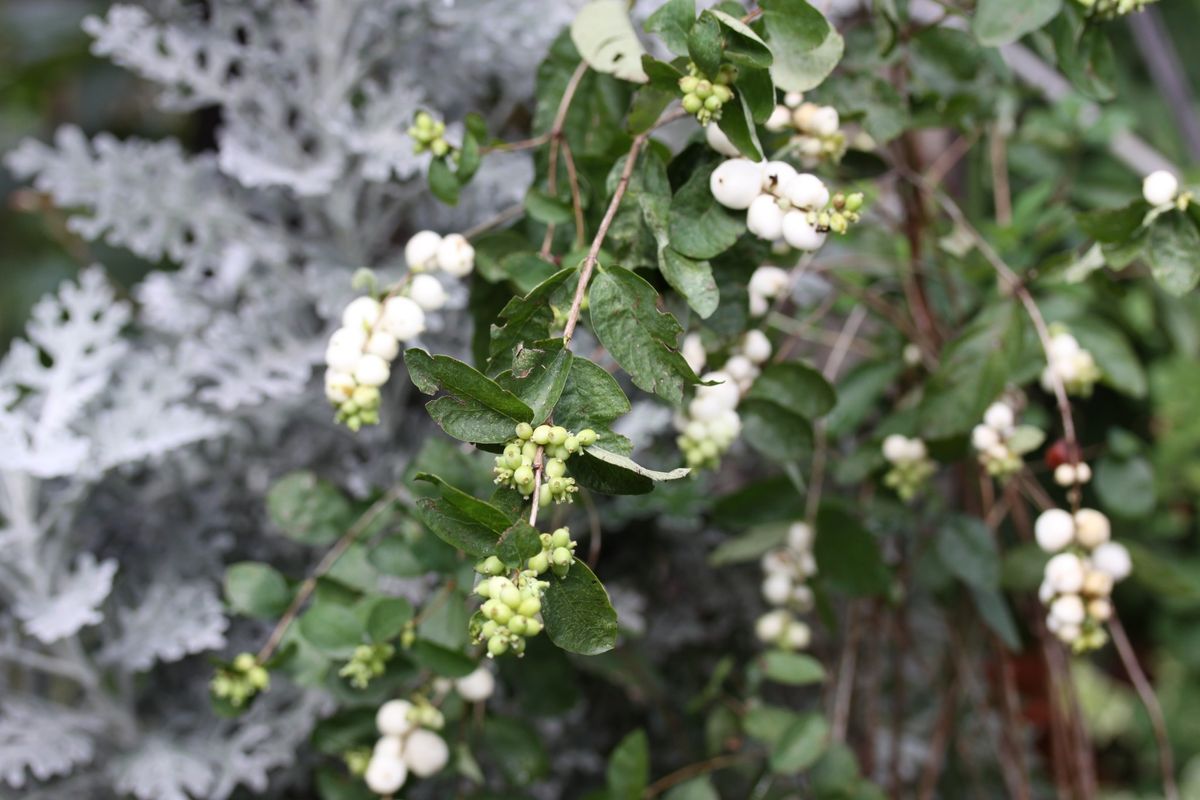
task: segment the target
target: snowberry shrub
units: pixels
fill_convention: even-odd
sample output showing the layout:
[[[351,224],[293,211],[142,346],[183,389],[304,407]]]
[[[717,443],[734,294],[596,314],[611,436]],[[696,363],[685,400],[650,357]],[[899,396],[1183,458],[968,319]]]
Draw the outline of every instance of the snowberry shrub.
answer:
[[[691,0],[658,3],[637,31],[624,2],[594,0],[552,44],[521,114],[478,114],[524,78],[506,70],[493,98],[431,91],[366,131],[368,99],[403,87],[368,83],[336,109],[302,114],[321,147],[285,167],[248,121],[205,174],[235,177],[247,193],[282,187],[300,215],[328,206],[298,232],[256,213],[204,232],[206,243],[240,250],[243,267],[282,270],[305,253],[311,283],[295,302],[316,306],[302,350],[303,406],[330,445],[274,469],[309,467],[277,478],[266,501],[272,524],[315,556],[238,549],[223,581],[227,610],[270,623],[265,632],[244,621],[226,647],[224,628],[190,650],[225,648],[208,681],[215,711],[236,720],[270,712],[289,691],[314,701],[312,782],[322,797],[581,795],[606,783],[606,797],[769,796],[809,792],[819,798],[978,793],[946,759],[986,763],[991,795],[1030,796],[1030,786],[1055,779],[1063,796],[1093,796],[1096,779],[1067,656],[1112,646],[1161,732],[1160,713],[1121,622],[1126,592],[1154,560],[1131,521],[1157,519],[1155,471],[1145,454],[1149,414],[1187,415],[1151,392],[1139,349],[1164,355],[1154,380],[1187,371],[1170,359],[1196,342],[1197,225],[1190,193],[1171,172],[1124,180],[1129,206],[1108,210],[1074,187],[1036,116],[1014,118],[1012,98],[1035,107],[989,49],[1033,37],[1088,94],[1106,94],[1101,20],[1141,4],[1067,4],[1049,18],[987,0],[970,8],[872,8],[829,20],[803,0],[724,3],[698,12]],[[41,478],[38,445],[70,452],[78,431],[39,427],[54,386],[37,368],[73,350],[34,336],[43,353],[18,348],[4,389],[5,435],[22,446],[11,469]],[[231,412],[211,425],[266,425],[282,445],[293,431],[272,412],[233,414],[246,381],[267,393],[268,371],[196,384]],[[91,202],[33,145],[12,160],[66,203]],[[97,21],[105,46],[147,74],[160,74],[175,37],[137,48]],[[1014,671],[1035,665],[1047,733],[1027,730]],[[386,212],[393,179],[422,175],[406,237]],[[36,595],[15,606],[28,635],[52,645],[59,620]],[[73,569],[103,600],[116,564],[83,555]],[[356,239],[359,224],[372,239],[324,275],[312,254]],[[82,359],[81,373],[105,372],[122,354],[119,345]],[[267,299],[270,271],[233,292]],[[521,163],[525,177],[495,183],[495,163]],[[477,197],[517,188],[515,202],[495,209]],[[19,479],[5,501],[19,513],[29,486]],[[220,797],[222,790],[198,779],[178,791]],[[1066,197],[1055,210],[1012,195],[1016,185],[1030,198]],[[125,312],[111,311],[108,339],[118,342]],[[95,745],[80,721],[76,751]],[[115,243],[131,243],[134,231],[114,226]],[[1165,739],[1163,783],[1175,781]],[[213,86],[195,79],[181,100]]]

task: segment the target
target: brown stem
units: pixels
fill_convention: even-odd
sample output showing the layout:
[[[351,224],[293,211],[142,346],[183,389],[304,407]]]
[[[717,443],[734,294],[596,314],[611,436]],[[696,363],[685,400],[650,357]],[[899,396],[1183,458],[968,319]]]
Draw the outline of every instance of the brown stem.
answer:
[[[858,644],[862,628],[858,606],[854,601],[850,601],[847,608],[846,636],[843,645],[836,681],[833,687],[830,736],[832,741],[841,743],[845,741],[846,737],[854,689]]]
[[[1007,227],[1012,221],[1012,208],[1007,161],[1007,142],[999,122],[992,126],[989,149],[993,186],[993,192],[996,221],[998,225]]]
[[[685,766],[657,780],[648,786],[642,794],[642,798],[653,798],[678,784],[699,776],[731,766],[749,759],[748,755],[741,753],[730,753],[716,756],[707,760]]]
[[[947,746],[954,727],[954,720],[961,680],[950,656],[947,656],[947,668],[952,674],[950,685],[943,691],[937,724],[929,748],[929,754],[919,782],[918,796],[919,800],[929,800],[934,795],[944,759]]]
[[[331,569],[345,552],[370,526],[389,507],[406,494],[404,485],[397,485],[368,508],[351,526],[324,556],[313,571],[307,576],[286,610],[279,620],[265,643],[256,656],[256,662],[261,665],[269,659],[276,649],[300,610],[316,588],[317,581]]]
[[[561,142],[564,163],[567,169],[569,186],[571,191],[573,209],[575,218],[576,240],[576,247],[582,247],[585,241],[586,233],[582,206],[581,193],[576,167],[569,145],[565,138]]]
[[[536,527],[537,518],[539,509],[540,497],[540,489],[544,466],[544,446],[539,445],[534,458],[534,472],[535,482],[533,491],[529,521],[530,527]]]
[[[1163,711],[1152,686],[1140,664],[1123,626],[1115,613],[1108,623],[1109,630],[1119,656],[1145,708],[1152,726],[1157,745],[1164,792],[1166,800],[1179,800],[1180,796],[1175,777],[1174,758]]]

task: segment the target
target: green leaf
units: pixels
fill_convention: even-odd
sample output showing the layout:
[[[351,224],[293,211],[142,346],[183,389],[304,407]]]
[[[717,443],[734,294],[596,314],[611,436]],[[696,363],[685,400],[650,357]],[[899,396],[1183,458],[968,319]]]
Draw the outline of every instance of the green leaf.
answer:
[[[1059,68],[1077,90],[1089,98],[1101,101],[1112,100],[1116,95],[1116,65],[1113,50],[1104,26],[1085,19],[1081,9],[1076,3],[1068,3],[1064,13],[1059,14],[1046,28],[1052,39]]]
[[[705,12],[715,17],[726,33],[724,55],[727,60],[742,67],[759,68],[766,68],[771,65],[773,58],[770,48],[759,36],[756,32],[738,18],[715,8]]]
[[[817,519],[814,552],[822,578],[831,586],[850,595],[872,595],[886,592],[890,583],[890,574],[881,557],[876,539],[847,509],[827,501],[820,508]]]
[[[664,800],[721,800],[709,776],[705,775],[687,781],[674,787],[664,796]]]
[[[292,599],[292,594],[283,576],[271,566],[256,562],[241,562],[231,565],[226,572],[224,586],[225,598],[230,607],[238,613],[246,616],[264,619],[276,618],[282,614]]]
[[[1007,446],[1012,453],[1021,456],[1025,455],[1039,448],[1045,440],[1046,434],[1042,429],[1029,425],[1018,425],[1008,437]]]
[[[768,365],[755,380],[747,394],[748,399],[772,401],[799,415],[809,419],[821,417],[834,408],[836,401],[836,392],[820,372],[804,364],[795,361]]]
[[[708,560],[710,565],[719,566],[756,560],[769,551],[781,547],[786,540],[789,523],[785,522],[759,524],[750,528],[740,535],[726,540],[713,551]]]
[[[979,0],[971,23],[972,31],[980,42],[986,46],[994,47],[1013,42],[1025,35],[1044,26],[1062,10],[1062,0]]]
[[[640,800],[649,780],[649,749],[647,737],[644,731],[639,729],[629,734],[617,745],[610,758],[606,774],[608,791],[607,800]]]
[[[698,379],[680,353],[675,350],[682,328],[671,314],[659,311],[657,307],[658,294],[650,284],[630,271],[617,267],[605,268],[594,280],[589,291],[591,325],[597,337],[639,388],[656,394],[676,406],[682,402],[684,386],[696,383]]]
[[[1119,208],[1091,210],[1078,215],[1076,219],[1081,229],[1089,236],[1101,243],[1117,243],[1129,240],[1141,226],[1150,206],[1143,200],[1139,199]]]
[[[273,484],[267,496],[267,509],[272,520],[288,537],[305,544],[319,545],[333,543],[354,519],[354,511],[348,499],[332,484],[307,471],[298,471],[287,474]]]
[[[770,70],[776,85],[785,91],[807,91],[819,85],[832,71],[842,57],[845,45],[842,37],[826,20],[823,15],[804,0],[766,0],[760,4],[764,11],[763,20],[766,38],[774,57]]]
[[[646,224],[654,234],[658,248],[658,266],[668,283],[680,293],[701,318],[708,318],[718,306],[719,294],[709,261],[692,259],[680,253],[670,246],[669,218],[671,199],[660,195],[642,194],[638,198]]]
[[[386,642],[398,637],[408,623],[412,620],[414,612],[412,604],[404,598],[382,597],[375,601],[367,617],[366,627],[367,633],[373,642],[380,643]]]
[[[1157,493],[1153,467],[1145,458],[1137,457],[1126,460],[1104,457],[1095,466],[1094,489],[1105,509],[1117,517],[1132,519],[1145,517],[1153,512],[1157,504]]]
[[[965,433],[973,428],[983,416],[985,410],[1003,390],[1008,379],[1012,362],[1020,351],[1022,330],[1017,306],[1010,302],[983,311],[966,330],[943,351],[939,368],[929,380],[919,413],[921,432],[926,439],[939,439]]]
[[[999,637],[1010,650],[1015,652],[1019,650],[1021,643],[1016,623],[1002,593],[997,589],[972,586],[970,590],[974,604],[982,619]]]
[[[575,431],[590,428],[597,431],[600,442],[610,449],[609,438],[617,436],[606,429],[608,425],[631,410],[630,402],[613,376],[596,364],[583,358],[575,357],[555,410],[555,418],[557,423]]]
[[[536,426],[549,418],[561,396],[572,368],[573,358],[571,352],[563,348],[560,338],[526,345],[519,345],[515,354],[513,371],[498,375],[497,382],[517,395],[534,410],[530,423]]]
[[[655,124],[665,109],[676,98],[676,92],[652,85],[640,87],[635,94],[628,118],[627,127],[628,131],[633,134],[640,134],[650,130]]]
[[[813,444],[813,428],[809,421],[775,402],[748,397],[740,402],[737,410],[742,419],[742,437],[759,453],[779,463],[795,462],[810,454]]]
[[[776,106],[776,94],[773,81],[768,70],[764,69],[747,69],[740,70],[737,80],[737,92],[750,112],[751,124],[762,124],[766,122]]]
[[[618,627],[616,615],[604,586],[583,561],[577,559],[563,579],[549,575],[549,586],[545,592],[542,611],[548,637],[557,646],[566,651],[586,655],[596,655],[612,649],[615,645]]]
[[[682,467],[666,472],[645,468],[626,456],[592,445],[571,459],[570,465],[571,473],[581,486],[606,494],[647,494],[653,490],[655,482],[676,480],[689,474],[690,470]]]
[[[464,185],[468,183],[477,171],[482,161],[479,142],[479,138],[486,138],[486,126],[478,139],[471,129],[471,118],[477,119],[483,125],[482,118],[477,114],[473,113],[468,115],[468,128],[463,138],[463,143],[458,155],[456,177],[460,185]]]
[[[955,515],[947,518],[940,527],[936,542],[936,548],[941,561],[948,570],[969,586],[982,589],[994,589],[999,585],[1000,571],[1000,558],[994,537],[983,521],[977,518],[963,515]]]
[[[669,0],[647,18],[644,28],[648,33],[657,34],[671,52],[677,55],[686,55],[688,51],[688,34],[696,17],[694,0]]]
[[[641,65],[641,58],[645,51],[629,19],[627,4],[621,0],[594,0],[580,9],[571,25],[570,32],[572,40],[584,59],[592,69],[624,80],[643,83],[648,79]]]
[[[405,361],[411,379],[422,392],[433,395],[440,388],[448,393],[425,405],[429,414],[447,434],[464,441],[479,443],[501,443],[511,438],[517,423],[531,421],[533,410],[513,394],[465,363],[444,355],[431,356],[423,350],[412,348],[405,352]]]
[[[769,764],[771,771],[778,774],[796,774],[812,766],[823,753],[828,743],[829,727],[823,716],[813,713],[800,716],[784,733],[770,755]]]
[[[548,757],[535,730],[528,722],[514,718],[488,714],[483,722],[482,745],[511,782],[519,786],[524,786],[545,775],[549,769]]]
[[[865,362],[852,369],[840,382],[836,390],[836,405],[825,418],[827,434],[835,439],[853,432],[868,416],[874,409],[876,404],[895,383],[896,376],[903,370],[899,359],[875,362]]]
[[[768,650],[762,657],[763,672],[767,678],[775,682],[795,686],[801,686],[824,682],[826,678],[825,670],[819,661],[808,655],[777,650]]]
[[[678,81],[684,74],[677,64],[660,61],[646,54],[642,59],[643,67],[650,79],[650,85],[656,88],[676,95],[678,91]],[[686,63],[686,58],[676,60]]]
[[[434,642],[422,639],[415,642],[412,648],[407,651],[416,663],[422,667],[431,671],[437,675],[450,678],[464,677],[472,672],[478,665],[476,661],[459,651]]]
[[[552,298],[568,278],[577,272],[573,267],[558,272],[548,277],[523,297],[510,299],[498,316],[507,322],[502,326],[492,325],[490,355],[494,361],[501,356],[509,357],[516,346],[522,342],[540,341],[546,338],[553,319],[553,314],[550,305]]]
[[[1105,322],[1098,316],[1090,315],[1085,318],[1072,319],[1069,323],[1070,331],[1084,349],[1091,353],[1102,373],[1101,381],[1124,394],[1137,398],[1145,397],[1148,390],[1148,380],[1139,357],[1119,329]]]
[[[1183,213],[1172,211],[1157,218],[1150,228],[1149,237],[1148,260],[1154,277],[1165,290],[1174,295],[1181,296],[1195,288],[1200,281],[1200,235],[1194,222]]]
[[[573,208],[569,201],[564,200],[551,196],[544,191],[532,186],[526,193],[524,204],[525,211],[532,218],[545,224],[563,224],[572,222],[574,218]]]
[[[432,193],[440,200],[450,206],[456,205],[459,199],[460,187],[459,179],[451,169],[446,158],[435,158],[430,163],[428,174],[428,182]]]
[[[703,74],[711,78],[716,76],[719,71],[722,58],[722,42],[719,23],[710,13],[706,12],[701,14],[692,26],[687,39],[688,53],[691,59]]]
[[[510,569],[522,568],[527,560],[543,550],[539,532],[524,520],[517,520],[514,524],[504,531],[499,540],[496,547],[496,554]]]
[[[447,484],[438,477],[420,472],[415,478],[433,483],[441,489],[441,497],[437,499],[425,498],[417,501],[418,512],[425,525],[448,544],[476,558],[482,558],[494,553],[497,540],[512,523],[506,514],[495,507]]]
[[[709,187],[711,174],[717,164],[712,164],[698,168],[672,198],[669,214],[669,229],[671,246],[680,253],[690,258],[701,260],[715,257],[734,245],[746,229],[744,219],[732,215],[714,199]]]
[[[717,124],[734,146],[746,157],[757,162],[763,160],[762,149],[755,126],[752,112],[743,94],[738,93],[732,102],[727,103]]]
[[[304,639],[320,650],[334,657],[349,657],[356,646],[363,642],[364,625],[348,607],[318,600],[299,618],[299,630]]]

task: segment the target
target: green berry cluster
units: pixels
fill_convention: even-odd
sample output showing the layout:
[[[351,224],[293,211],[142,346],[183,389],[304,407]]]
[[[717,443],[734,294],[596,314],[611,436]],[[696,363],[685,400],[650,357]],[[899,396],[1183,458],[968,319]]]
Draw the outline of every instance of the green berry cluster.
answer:
[[[885,485],[894,490],[901,499],[907,502],[917,495],[931,475],[936,471],[936,464],[928,459],[910,462],[894,464],[884,478]]]
[[[336,411],[335,419],[337,423],[345,425],[352,431],[357,432],[363,425],[378,425],[380,420],[379,412],[381,403],[381,394],[378,387],[359,385],[354,389],[350,399],[339,404]]]
[[[839,192],[833,196],[828,207],[820,212],[809,212],[809,220],[820,232],[831,231],[838,234],[845,234],[850,224],[857,223],[861,217],[860,212],[864,204],[864,197],[862,193],[854,193],[847,195]]]
[[[431,730],[440,731],[445,727],[445,718],[443,712],[422,695],[412,696],[412,708],[408,711],[407,720],[417,726]]]
[[[516,428],[516,437],[506,443],[503,453],[496,457],[493,471],[496,484],[515,488],[526,498],[531,496],[537,484],[535,472],[538,449],[542,449],[545,460],[543,467],[544,480],[539,489],[539,504],[544,506],[549,504],[571,502],[572,496],[578,490],[574,478],[566,476],[566,460],[581,449],[596,443],[597,435],[594,430],[586,429],[573,433],[561,426],[540,425],[535,428],[527,423],[520,423]]]
[[[407,130],[408,134],[414,141],[414,152],[419,154],[428,150],[436,157],[440,158],[446,156],[452,149],[448,141],[444,138],[445,126],[443,122],[434,119],[428,112],[420,111],[415,116],[413,125]]]
[[[241,653],[229,665],[218,670],[210,685],[214,696],[227,702],[235,708],[240,708],[258,693],[268,689],[270,682],[269,672],[258,663],[256,657],[250,653]]]
[[[1142,11],[1148,5],[1157,0],[1078,0],[1076,1],[1088,11],[1088,16],[1106,20]]]
[[[700,124],[706,125],[711,121],[720,120],[723,105],[731,100],[733,96],[732,84],[736,76],[734,68],[728,65],[723,66],[715,78],[710,79],[702,73],[694,63],[688,62],[688,74],[680,78],[678,82],[679,89],[683,93],[682,106],[687,113],[694,115]]]
[[[395,653],[395,648],[389,644],[360,645],[356,647],[350,660],[339,671],[339,676],[347,678],[352,686],[357,689],[363,689],[367,688],[371,680],[382,675],[386,668],[387,663]]]

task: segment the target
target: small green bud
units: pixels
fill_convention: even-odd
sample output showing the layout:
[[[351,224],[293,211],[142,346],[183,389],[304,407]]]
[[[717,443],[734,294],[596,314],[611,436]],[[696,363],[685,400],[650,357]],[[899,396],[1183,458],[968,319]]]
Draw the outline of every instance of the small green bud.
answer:
[[[569,547],[571,543],[570,530],[566,527],[560,527],[551,534],[551,545],[554,547]]]
[[[733,98],[733,91],[726,86],[727,85],[717,84],[713,86],[713,97],[717,98],[721,104],[728,102]]]
[[[258,691],[264,691],[269,687],[270,679],[269,674],[266,669],[260,666],[255,666],[249,670],[247,677],[251,686]]]
[[[520,636],[525,634],[528,620],[525,616],[515,615],[509,622],[507,627],[511,633]]]
[[[556,547],[551,554],[551,563],[555,566],[569,566],[574,560],[573,556],[569,549],[565,547]]]
[[[589,428],[586,428],[578,432],[576,436],[580,445],[586,447],[595,444],[597,439],[597,435],[595,431]]]
[[[480,629],[480,639],[489,639],[496,634],[499,629],[499,625],[494,621],[489,620],[482,625]]]
[[[861,193],[854,193],[846,196],[845,206],[848,211],[855,212],[862,208],[864,201],[864,195]]]
[[[700,80],[694,76],[689,75],[679,78],[678,85],[680,89],[685,95],[694,93]]]
[[[508,641],[502,635],[495,635],[488,639],[487,649],[490,655],[495,656],[503,655],[508,649]]]
[[[703,101],[712,96],[713,91],[713,87],[711,82],[707,80],[699,80],[693,94]]]
[[[569,453],[573,454],[579,450],[580,444],[577,436],[568,436],[563,444],[563,448]]]
[[[248,652],[244,652],[235,657],[232,663],[233,669],[239,672],[246,673],[256,665],[256,660],[254,655]]]
[[[444,139],[439,138],[431,144],[430,148],[434,155],[440,158],[445,156],[449,152],[450,148],[449,143]]]
[[[517,425],[515,430],[516,436],[522,440],[529,440],[533,434],[533,428],[529,423],[523,422]]]
[[[545,445],[550,442],[551,427],[543,424],[538,426],[534,430],[531,437],[533,442],[538,445]]]
[[[704,101],[695,94],[687,94],[682,99],[681,104],[684,110],[690,114],[697,114],[704,106]]]
[[[715,112],[720,109],[723,105],[721,101],[716,95],[712,95],[704,101],[704,106],[707,110]]]

